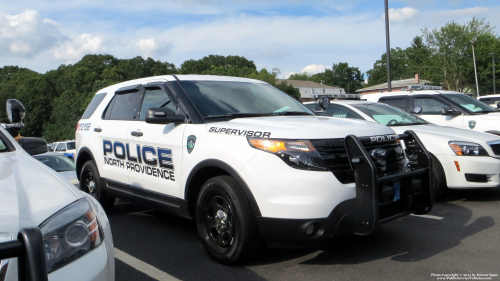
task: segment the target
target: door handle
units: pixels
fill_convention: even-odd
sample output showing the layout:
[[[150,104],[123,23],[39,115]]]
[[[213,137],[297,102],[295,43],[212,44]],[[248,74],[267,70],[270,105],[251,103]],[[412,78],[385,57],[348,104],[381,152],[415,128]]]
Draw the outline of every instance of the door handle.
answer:
[[[139,137],[143,136],[143,132],[133,131],[131,133],[132,136],[136,136]]]
[[[101,132],[102,130],[102,128],[94,128],[94,131],[97,132]]]

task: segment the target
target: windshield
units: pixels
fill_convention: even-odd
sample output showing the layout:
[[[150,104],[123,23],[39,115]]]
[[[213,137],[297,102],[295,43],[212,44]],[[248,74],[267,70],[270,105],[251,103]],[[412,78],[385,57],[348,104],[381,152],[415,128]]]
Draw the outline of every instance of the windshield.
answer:
[[[496,112],[497,111],[493,108],[471,97],[464,94],[447,94],[442,96],[458,104],[464,108],[474,113]]]
[[[390,106],[385,104],[377,103],[371,104],[363,104],[353,105],[353,106],[369,116],[379,123],[388,126],[399,126],[412,125],[427,124],[427,122],[417,117],[395,107]]]
[[[62,156],[54,155],[36,155],[38,156],[34,156],[34,158],[51,168],[57,172],[74,171],[75,171],[75,165],[73,161],[66,157],[61,155]]]
[[[67,150],[74,150],[76,148],[75,143],[76,142],[68,142],[67,145]]]
[[[244,82],[210,81],[180,81],[182,86],[191,100],[203,116],[204,118],[235,117],[265,116],[280,115],[314,115],[312,112],[300,103],[281,91],[268,84]]]

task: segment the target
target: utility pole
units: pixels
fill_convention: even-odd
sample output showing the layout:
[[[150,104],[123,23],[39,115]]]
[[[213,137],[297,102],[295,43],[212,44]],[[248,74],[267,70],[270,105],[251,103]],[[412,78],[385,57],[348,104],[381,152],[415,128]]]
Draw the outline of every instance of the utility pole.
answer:
[[[477,40],[477,38],[475,37],[470,41],[472,45],[473,57],[474,63],[475,79],[476,83],[477,95],[480,96],[478,81],[477,72],[476,61],[475,57],[474,44]]]
[[[391,79],[390,60],[390,42],[389,25],[389,21],[388,4],[388,0],[385,0],[385,19],[386,39],[386,44],[387,64],[387,72],[388,88],[388,92],[392,92]]]
[[[493,67],[493,94],[496,94],[496,90],[495,75],[496,75],[495,70],[495,53],[491,53],[488,55],[492,55],[493,63],[492,61]]]
[[[350,93],[350,80],[348,76],[347,78],[343,78],[346,79],[348,82],[348,92],[346,93]]]

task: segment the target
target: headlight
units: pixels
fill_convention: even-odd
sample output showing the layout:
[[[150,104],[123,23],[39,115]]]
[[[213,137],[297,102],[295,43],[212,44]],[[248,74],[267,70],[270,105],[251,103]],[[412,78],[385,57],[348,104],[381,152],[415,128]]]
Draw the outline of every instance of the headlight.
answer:
[[[276,155],[280,158],[287,164],[292,167],[298,169],[320,171],[328,171],[329,169],[327,165],[311,143],[306,140],[290,140],[270,139],[254,138],[248,137],[249,144],[253,147]]]
[[[63,209],[48,219],[40,225],[43,237],[45,255],[47,271],[49,273],[63,266],[80,257],[100,245],[104,238],[102,229],[95,213],[88,199],[83,198]]]
[[[456,155],[463,156],[488,156],[487,152],[481,145],[474,143],[458,141],[451,141],[450,140],[449,145],[452,149]]]

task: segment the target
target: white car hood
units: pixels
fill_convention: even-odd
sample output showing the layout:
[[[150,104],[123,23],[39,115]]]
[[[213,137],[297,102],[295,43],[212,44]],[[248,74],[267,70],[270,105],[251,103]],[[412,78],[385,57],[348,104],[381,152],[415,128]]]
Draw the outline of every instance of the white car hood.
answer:
[[[0,153],[0,233],[8,233],[15,240],[18,232],[21,228],[37,226],[55,213],[78,199],[82,195],[77,195],[77,189],[73,190],[70,183],[66,180],[57,176],[55,172],[36,160],[15,144],[17,150],[13,152]]]
[[[484,114],[477,115],[478,118],[486,120],[500,120],[500,112],[492,112],[494,113]]]
[[[345,138],[348,135],[367,136],[395,134],[393,130],[385,126],[375,123],[362,120],[340,118],[319,116],[273,116],[271,117],[238,118],[225,122],[220,122],[208,123],[206,127],[208,132],[215,133],[239,135],[245,135],[244,131],[251,132],[255,132],[270,133],[269,138],[307,139]],[[221,128],[226,130],[220,131]],[[230,133],[226,133],[230,129]]]
[[[495,136],[490,134],[469,130],[430,124],[428,125],[397,126],[392,126],[391,128],[398,133],[404,133],[404,131],[409,130],[416,132],[421,140],[439,137],[443,138],[443,140],[449,141],[456,140],[473,142],[478,143],[485,144],[490,141],[500,141],[500,137]]]
[[[487,150],[491,157],[495,155],[487,143],[493,141],[500,141],[500,137],[490,134],[475,131],[456,128],[434,125],[431,124],[427,125],[399,126],[390,127],[400,134],[405,132],[404,131],[410,130],[414,131],[423,143],[427,150],[436,155],[438,154],[455,155],[447,143],[450,141],[463,141],[477,143]]]

